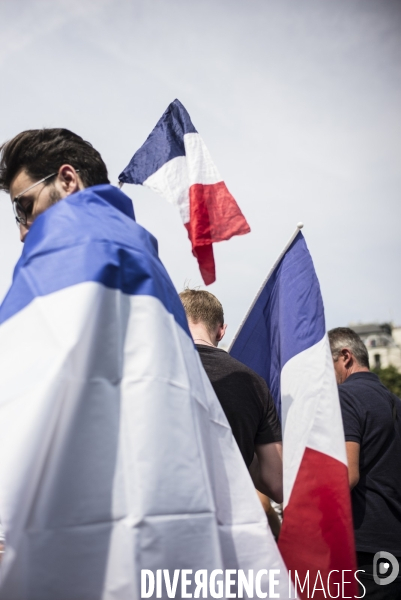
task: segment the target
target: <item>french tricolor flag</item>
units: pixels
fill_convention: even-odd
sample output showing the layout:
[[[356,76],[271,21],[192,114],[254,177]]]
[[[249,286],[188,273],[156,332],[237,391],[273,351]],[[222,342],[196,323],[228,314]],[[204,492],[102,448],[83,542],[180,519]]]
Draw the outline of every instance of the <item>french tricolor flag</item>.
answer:
[[[195,128],[185,107],[176,99],[169,106],[143,145],[135,154],[128,165],[119,177],[120,183],[132,183],[146,186],[159,193],[178,207],[192,245],[192,252],[197,259],[204,282],[208,285],[216,280],[212,243],[227,240],[234,236],[248,233],[250,228],[235,200],[228,190],[213,161],[202,139]]]
[[[346,581],[351,581],[344,588],[344,597],[353,597],[357,592],[355,577],[356,561],[344,435],[338,393],[330,349],[325,327],[324,311],[320,288],[311,257],[300,229],[300,223],[295,234],[263,284],[232,344],[230,354],[253,369],[264,378],[271,392],[282,420],[283,432],[284,492],[284,518],[279,540],[279,547],[287,567],[295,580],[295,573],[302,586],[308,576],[311,591],[315,590],[313,597],[318,599],[328,597],[322,586],[327,590],[328,577],[333,590],[341,583],[342,571],[348,571]],[[299,594],[304,598],[313,596]]]
[[[68,196],[41,214],[31,226],[9,292],[0,307],[0,423],[2,456],[0,462],[0,517],[7,537],[0,572],[0,600],[136,600],[144,596],[141,589],[143,570],[163,576],[166,586],[150,596],[166,598],[167,581],[171,589],[177,589],[176,571],[191,575],[186,596],[196,597],[194,575],[198,570],[219,573],[217,585],[222,587],[223,572],[263,573],[260,583],[265,598],[272,586],[281,598],[294,598],[287,573],[229,424],[201,363],[190,334],[183,306],[158,256],[156,239],[136,223],[131,200],[113,185],[97,185]],[[269,569],[281,574],[277,586],[267,578]],[[180,587],[168,597],[181,597]]]

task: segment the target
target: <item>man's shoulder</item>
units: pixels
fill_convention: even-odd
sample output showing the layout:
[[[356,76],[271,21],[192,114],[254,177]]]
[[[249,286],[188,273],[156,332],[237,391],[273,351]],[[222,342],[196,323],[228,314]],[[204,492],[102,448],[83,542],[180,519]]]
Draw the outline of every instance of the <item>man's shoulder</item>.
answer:
[[[266,386],[264,379],[253,370],[243,363],[234,358],[227,352],[221,349],[203,345],[195,345],[201,357],[202,361],[210,364],[214,363],[226,371],[238,374],[243,374],[259,384]]]
[[[351,374],[339,387],[340,395],[344,392],[349,395],[354,395],[359,396],[361,393],[365,395],[367,393],[373,395],[391,393],[383,385],[376,374],[368,371],[364,371]]]
[[[350,375],[339,387],[339,396],[342,407],[356,410],[361,413],[365,414],[368,412],[372,415],[379,415],[383,410],[383,406],[390,406],[395,402],[397,409],[401,411],[401,401],[387,388],[382,384],[379,378],[375,373],[369,372],[361,372]]]
[[[338,386],[340,400],[349,400],[358,401],[363,399],[367,389],[369,394],[369,395],[374,394],[378,379],[375,375],[368,372],[359,372],[348,376],[346,380]],[[373,375],[373,377],[369,376]]]

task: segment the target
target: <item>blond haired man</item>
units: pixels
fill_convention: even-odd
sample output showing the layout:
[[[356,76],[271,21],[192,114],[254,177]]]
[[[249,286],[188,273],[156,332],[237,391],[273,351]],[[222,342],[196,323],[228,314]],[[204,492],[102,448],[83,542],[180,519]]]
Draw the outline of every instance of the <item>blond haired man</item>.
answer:
[[[281,427],[272,398],[264,380],[253,371],[216,346],[223,339],[226,329],[222,305],[214,295],[204,290],[185,289],[180,295],[187,317],[190,330],[202,363],[225,413],[245,462],[249,469],[256,453],[259,465],[257,470],[251,469],[257,489],[277,502],[282,502],[282,460]]]

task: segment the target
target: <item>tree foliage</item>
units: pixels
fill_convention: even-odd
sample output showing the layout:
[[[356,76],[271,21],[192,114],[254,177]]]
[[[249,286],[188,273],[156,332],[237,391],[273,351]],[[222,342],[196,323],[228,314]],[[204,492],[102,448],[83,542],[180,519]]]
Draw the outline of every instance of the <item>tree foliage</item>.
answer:
[[[393,366],[391,365],[385,368],[375,368],[371,370],[377,374],[382,383],[392,392],[397,396],[401,398],[401,373]]]

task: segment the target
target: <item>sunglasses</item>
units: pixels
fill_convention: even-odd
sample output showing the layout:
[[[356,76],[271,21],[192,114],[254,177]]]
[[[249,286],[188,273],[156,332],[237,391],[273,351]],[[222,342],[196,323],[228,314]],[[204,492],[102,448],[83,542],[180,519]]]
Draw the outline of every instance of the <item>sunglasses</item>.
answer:
[[[45,177],[33,184],[27,188],[22,192],[16,196],[12,202],[14,214],[18,228],[21,225],[26,227],[29,217],[31,216],[33,207],[34,201],[30,201],[25,205],[22,204],[20,200],[22,196],[32,189],[38,185],[55,176],[59,172],[55,172]],[[78,168],[75,172],[79,172]]]
[[[27,188],[22,192],[15,197],[12,203],[17,226],[23,225],[24,227],[27,223],[28,219],[32,212],[33,202],[29,202],[25,207],[20,201],[20,197],[38,185],[44,182],[57,174],[57,172],[49,175],[37,182]]]

